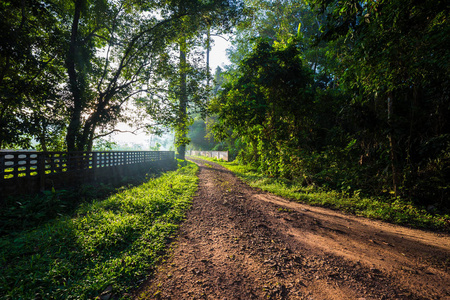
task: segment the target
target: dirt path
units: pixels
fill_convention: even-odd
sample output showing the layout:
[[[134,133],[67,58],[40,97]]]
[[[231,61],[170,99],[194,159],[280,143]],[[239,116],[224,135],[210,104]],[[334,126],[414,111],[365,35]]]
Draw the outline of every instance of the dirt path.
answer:
[[[415,230],[357,217],[330,210],[299,204],[250,188],[221,166],[210,162],[195,160],[200,165],[198,194],[176,241],[169,259],[164,263],[151,280],[143,285],[139,293],[141,299],[360,299],[450,299],[450,236]]]

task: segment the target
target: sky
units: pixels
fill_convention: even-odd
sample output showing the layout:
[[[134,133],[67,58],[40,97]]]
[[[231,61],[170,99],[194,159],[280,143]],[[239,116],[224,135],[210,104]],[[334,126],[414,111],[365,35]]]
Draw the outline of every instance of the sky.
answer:
[[[229,64],[230,62],[226,55],[226,49],[230,47],[231,46],[230,42],[229,42],[223,38],[219,37],[212,37],[213,41],[214,39],[214,44],[211,50],[210,55],[210,66],[212,71],[214,72],[217,66],[221,66]]]
[[[210,52],[210,66],[211,72],[213,75],[215,70],[218,66],[222,67],[230,63],[226,55],[226,49],[231,46],[230,42],[221,37],[213,36],[212,39],[214,40],[213,45]],[[154,141],[155,139],[144,133],[133,134],[129,133],[119,133],[111,135],[111,140],[119,144],[139,144],[143,145],[143,150],[148,150],[149,144],[152,140]],[[132,130],[127,125],[123,124],[119,124],[118,127],[121,130]],[[153,142],[151,146],[155,146]],[[167,149],[160,149],[163,150],[169,150]]]

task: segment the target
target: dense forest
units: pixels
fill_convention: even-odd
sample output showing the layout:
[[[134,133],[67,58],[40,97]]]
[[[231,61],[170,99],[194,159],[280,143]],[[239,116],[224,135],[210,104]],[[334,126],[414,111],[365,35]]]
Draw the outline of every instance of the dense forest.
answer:
[[[444,1],[317,1],[248,1],[246,21],[239,24],[230,54],[234,65],[222,76],[223,83],[209,108],[213,116],[208,124],[214,136],[227,142],[228,148],[236,154],[239,161],[252,164],[261,171],[271,176],[291,179],[306,185],[316,185],[351,193],[360,192],[395,198],[400,197],[433,210],[449,209],[450,147],[449,55],[450,47],[449,5]]]
[[[153,133],[159,133],[165,128],[173,128],[180,158],[184,158],[186,145],[195,148],[229,150],[239,162],[254,165],[260,172],[298,182],[337,190],[406,199],[436,212],[449,209],[450,147],[450,103],[449,78],[450,44],[449,7],[446,1],[387,0],[383,1],[278,0],[212,0],[208,1],[182,0],[141,1],[137,0],[24,0],[20,1],[4,0],[0,4],[0,148],[79,151],[92,150],[96,142],[116,131],[118,122],[125,122]],[[209,56],[212,35],[231,36],[232,47],[227,51],[232,65],[210,72]]]

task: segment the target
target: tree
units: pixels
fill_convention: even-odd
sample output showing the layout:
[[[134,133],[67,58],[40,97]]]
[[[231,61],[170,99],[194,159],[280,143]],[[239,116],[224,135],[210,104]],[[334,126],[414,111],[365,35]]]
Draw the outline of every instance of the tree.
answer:
[[[178,96],[179,105],[167,102],[152,106],[153,118],[163,125],[169,124],[180,129],[178,145],[184,146],[187,142],[185,135],[188,119],[187,114],[188,102],[197,103],[204,101],[203,83],[204,79],[204,64],[200,64],[195,48],[188,45],[192,40],[203,41],[195,34],[221,22],[221,28],[226,27],[235,8],[229,1],[165,1],[141,3],[130,0],[111,1],[105,0],[41,1],[2,1],[1,39],[0,82],[1,99],[0,110],[0,146],[12,145],[30,147],[32,138],[38,142],[41,149],[59,149],[63,147],[70,151],[92,150],[94,140],[115,131],[115,125],[120,121],[131,121],[133,117],[124,113],[124,107],[130,98],[142,98],[145,93],[153,95],[171,94],[165,98],[174,99],[174,95]],[[165,52],[174,44],[178,45],[180,57],[176,67]],[[136,115],[136,122],[143,128],[151,125],[140,122]],[[61,135],[65,135],[65,146],[61,141]],[[215,20],[222,12],[226,12],[219,20]],[[169,87],[164,92],[160,87]]]
[[[308,39],[317,32],[318,26],[316,23],[315,16],[303,1],[283,1],[279,0],[275,1],[258,0],[256,1],[245,1],[245,7],[243,19],[236,27],[235,34],[232,42],[233,46],[229,53],[231,62],[237,65],[244,58],[245,54],[250,52],[259,38],[263,38],[275,43],[287,44],[290,39],[297,37],[300,33]]]
[[[69,77],[70,104],[71,109],[70,122],[67,131],[67,146],[69,151],[91,149],[95,134],[97,129],[107,130],[121,119],[121,109],[124,103],[133,96],[148,90],[147,79],[153,74],[155,65],[167,42],[171,40],[177,22],[183,14],[173,14],[161,19],[158,15],[143,14],[143,8],[126,0],[107,4],[102,0],[96,0],[90,3],[86,0],[77,0],[73,8],[70,44],[66,62],[66,66]],[[146,6],[145,10],[162,9],[164,4],[155,3]],[[100,47],[104,50],[104,55],[100,56],[96,53]]]
[[[9,144],[29,147],[32,138],[38,141],[42,149],[47,149],[54,141],[61,149],[60,136],[65,134],[65,148],[70,151],[79,150],[90,150],[95,139],[114,131],[116,122],[128,120],[123,111],[124,104],[131,98],[148,91],[147,79],[154,75],[155,68],[167,44],[173,42],[177,36],[178,20],[183,16],[177,13],[163,15],[163,10],[167,4],[163,2],[152,2],[144,4],[138,4],[133,1],[125,0],[111,2],[106,0],[44,1],[30,1],[2,2],[2,21],[2,40],[5,46],[1,48],[2,53],[0,86],[2,100],[0,108],[0,147]]]
[[[445,1],[415,1],[409,0],[375,1],[343,1],[337,2],[319,0],[314,2],[317,10],[325,15],[327,20],[320,39],[334,45],[333,55],[338,56],[339,64],[334,66],[333,71],[341,86],[351,93],[353,102],[372,114],[377,121],[373,124],[384,124],[379,128],[370,128],[371,133],[376,130],[375,135],[365,136],[360,140],[366,152],[378,155],[372,148],[388,149],[392,182],[391,186],[394,194],[399,196],[401,186],[404,194],[411,195],[416,186],[417,178],[427,163],[447,148],[450,142],[448,138],[450,112],[447,106],[443,106],[449,96],[447,87],[449,81],[450,29],[448,17],[449,7]],[[423,149],[431,142],[436,148],[432,156]]]
[[[205,42],[204,32],[206,32],[206,42],[208,50],[209,31],[213,28],[227,29],[237,14],[238,8],[232,2],[219,0],[206,3],[201,1],[191,0],[193,1],[172,1],[166,9],[166,14],[178,12],[184,15],[178,24],[177,31],[177,36],[166,49],[166,55],[162,56],[158,64],[157,76],[149,79],[149,86],[153,87],[147,98],[139,98],[138,104],[146,107],[148,113],[154,118],[156,123],[166,127],[175,128],[175,141],[179,158],[184,159],[186,146],[189,142],[188,133],[189,126],[192,122],[191,113],[200,113],[204,115],[209,92],[208,82],[209,71],[203,60],[203,46]]]
[[[212,150],[216,144],[212,139],[204,137],[207,135],[207,130],[205,122],[198,115],[192,124],[189,128],[188,138],[190,139],[189,149],[194,150]]]
[[[242,159],[255,162],[263,169],[274,175],[278,175],[280,170],[276,165],[285,163],[293,150],[310,149],[317,144],[317,126],[310,112],[314,110],[314,94],[312,73],[303,65],[297,40],[284,47],[271,45],[268,41],[260,40],[251,53],[240,64],[236,71],[232,73],[216,100],[211,105],[212,112],[217,113],[219,122],[215,124],[215,135],[223,138],[227,136],[229,127],[247,143],[246,153]],[[285,155],[280,157],[283,151]]]
[[[61,65],[64,58],[63,48],[60,41],[65,39],[58,20],[53,13],[52,7],[41,2],[32,0],[24,1],[11,1],[5,0],[0,5],[0,144],[0,148],[11,147],[30,147],[32,137],[37,137],[45,146],[49,141],[49,135],[44,133],[49,128],[53,135],[58,135],[62,133],[61,123],[64,118],[64,114],[58,114],[57,118],[52,117],[56,109],[64,109],[57,103],[61,85],[64,79],[63,69]]]

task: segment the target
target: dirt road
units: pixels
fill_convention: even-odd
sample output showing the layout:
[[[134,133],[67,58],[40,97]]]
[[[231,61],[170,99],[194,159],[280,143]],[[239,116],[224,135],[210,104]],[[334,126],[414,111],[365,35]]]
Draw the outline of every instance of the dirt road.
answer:
[[[145,283],[139,292],[138,299],[361,299],[450,299],[450,239],[448,235],[425,232],[361,218],[326,209],[299,204],[250,188],[221,166],[210,162],[193,160],[200,165],[198,194],[194,199],[192,209],[189,213],[172,248],[170,258],[164,263],[151,280]]]

